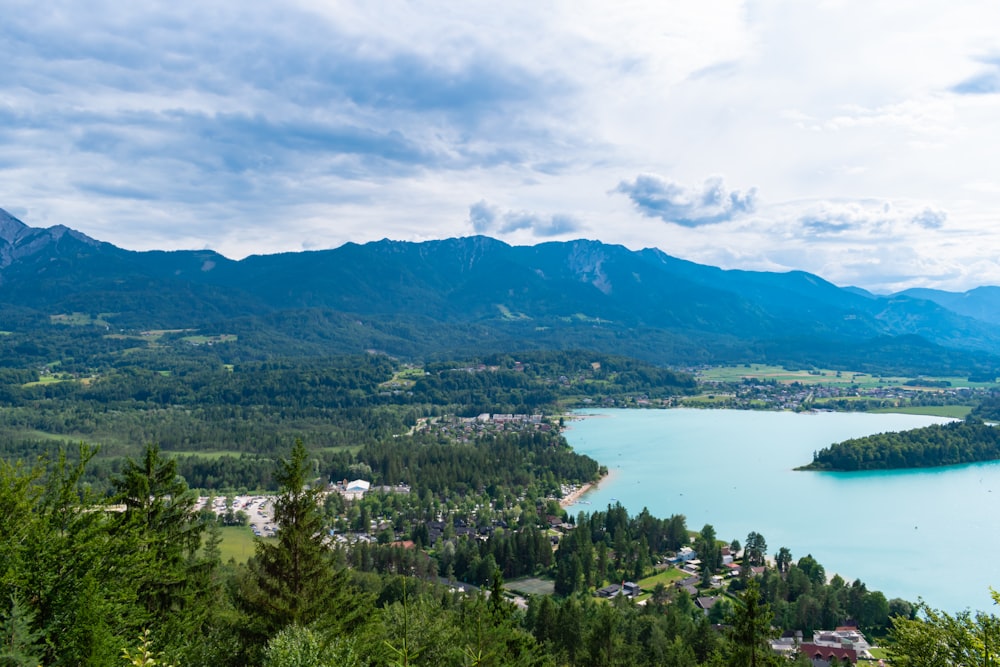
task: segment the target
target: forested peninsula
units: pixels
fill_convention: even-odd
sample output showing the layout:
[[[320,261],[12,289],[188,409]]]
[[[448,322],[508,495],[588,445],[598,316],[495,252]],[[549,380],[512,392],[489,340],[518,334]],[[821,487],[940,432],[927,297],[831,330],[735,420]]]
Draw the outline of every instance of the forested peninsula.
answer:
[[[1000,429],[974,417],[965,420],[904,431],[883,433],[851,439],[832,445],[814,453],[813,461],[797,470],[830,471],[853,471],[935,467],[996,460],[1000,459]]]

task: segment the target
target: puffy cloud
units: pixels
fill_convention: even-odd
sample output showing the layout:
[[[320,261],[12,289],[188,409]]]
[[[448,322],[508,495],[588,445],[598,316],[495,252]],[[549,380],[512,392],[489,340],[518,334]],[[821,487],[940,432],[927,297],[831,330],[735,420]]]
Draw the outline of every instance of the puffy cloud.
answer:
[[[614,191],[627,195],[644,216],[654,217],[686,227],[695,227],[723,222],[753,212],[756,208],[757,191],[754,187],[745,192],[729,191],[721,177],[710,177],[699,187],[692,188],[683,186],[673,181],[649,174],[641,174],[631,181],[621,181]]]
[[[912,221],[919,226],[930,230],[942,228],[947,219],[947,214],[943,211],[935,210],[928,207],[913,216]]]
[[[470,206],[469,219],[476,234],[507,234],[522,230],[528,230],[538,237],[551,237],[578,231],[582,224],[572,216],[564,214],[557,214],[546,216],[526,211],[502,211],[498,206],[490,204],[485,201],[480,201]]]
[[[328,17],[314,7],[268,2],[218,7],[203,4],[135,2],[127,8],[102,0],[85,7],[58,0],[47,8],[15,0],[0,25],[0,59],[6,64],[0,82],[0,171],[9,185],[7,207],[28,206],[36,213],[34,224],[79,224],[74,214],[85,211],[87,233],[129,247],[189,243],[192,236],[227,253],[221,233],[250,239],[249,225],[291,236],[264,244],[256,251],[297,246],[301,236],[319,238],[299,216],[307,209],[311,219],[319,209],[340,220],[340,236],[325,231],[326,244],[386,236],[391,227],[370,231],[368,218],[399,219],[423,206],[441,205],[440,197],[418,191],[432,176],[440,182],[465,171],[500,169],[532,171],[537,162],[559,160],[559,147],[571,144],[544,111],[572,86],[559,70],[523,64],[488,43],[453,35],[429,49],[427,40],[404,40],[382,32],[351,24],[350,10]],[[363,201],[384,211],[363,213],[343,206]],[[423,234],[424,220],[405,236]],[[461,210],[466,198],[452,204]]]
[[[925,235],[928,230],[942,230],[948,218],[947,212],[917,203],[870,199],[866,200],[824,200],[793,202],[775,206],[764,215],[772,232],[780,233],[787,238],[798,238],[813,242],[851,242],[862,243],[877,238],[882,244],[897,242],[904,245],[908,239]]]
[[[0,34],[0,168],[6,207],[34,226],[66,224],[94,237],[131,248],[212,247],[231,257],[390,238],[418,241],[477,231],[520,243],[572,234],[635,247],[656,246],[684,258],[733,267],[801,268],[869,287],[919,271],[943,285],[968,286],[999,277],[998,186],[990,137],[1000,134],[1000,58],[992,51],[1000,4],[984,0],[945,5],[848,0],[814,3],[730,2],[627,4],[610,14],[602,3],[500,3],[484,14],[479,3],[456,4],[445,13],[431,0],[384,3],[303,0],[220,3],[4,0]]]
[[[848,235],[877,234],[886,231],[893,218],[892,206],[886,202],[871,201],[845,202],[841,201],[821,201],[807,203],[798,214],[794,223],[804,236],[818,241],[835,237],[844,237]]]

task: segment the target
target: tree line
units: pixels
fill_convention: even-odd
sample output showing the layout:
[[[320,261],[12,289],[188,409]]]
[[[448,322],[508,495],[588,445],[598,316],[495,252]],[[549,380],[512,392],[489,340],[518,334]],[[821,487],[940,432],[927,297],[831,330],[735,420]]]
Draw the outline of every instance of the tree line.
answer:
[[[426,552],[393,545],[348,551],[332,547],[312,457],[298,441],[275,471],[281,491],[275,501],[276,539],[256,542],[254,556],[244,565],[220,562],[218,525],[194,510],[194,498],[172,460],[152,446],[114,477],[114,494],[110,501],[92,496],[80,480],[92,453],[84,448],[73,463],[64,457],[31,465],[0,463],[0,664],[18,666],[145,665],[301,667],[362,666],[570,665],[710,667],[789,664],[773,655],[766,641],[811,610],[822,627],[852,615],[871,629],[888,627],[894,659],[901,665],[985,664],[1000,625],[994,615],[966,613],[952,616],[924,608],[923,619],[900,601],[887,601],[858,582],[849,586],[835,577],[827,585],[822,567],[809,556],[791,564],[790,555],[759,578],[750,577],[713,618],[694,605],[686,591],[659,584],[642,607],[624,598],[599,603],[587,590],[532,597],[523,613],[506,599],[503,586],[506,555],[544,554],[536,529],[487,541],[485,564],[498,566],[480,581],[489,593],[463,593],[435,583]],[[577,527],[563,543],[572,560],[589,546],[611,543],[624,554],[642,543],[665,549],[684,541],[683,517],[660,520],[644,512],[632,518],[619,506],[576,518]],[[746,542],[766,549],[763,537],[751,533]],[[456,563],[473,543],[467,540],[453,554]],[[710,540],[714,532],[705,527],[697,539]],[[793,664],[808,665],[808,658],[800,655]],[[512,572],[530,565],[507,563]]]
[[[803,470],[849,471],[931,467],[995,460],[1000,459],[1000,430],[970,415],[966,420],[896,432],[890,432],[856,438],[833,444],[815,453],[811,463],[799,469]]]
[[[119,467],[126,456],[137,454],[144,443],[156,443],[166,451],[189,455],[205,452],[228,457],[226,464],[185,462],[185,472],[192,484],[206,488],[238,488],[268,481],[267,467],[291,438],[302,437],[313,447],[327,451],[376,446],[406,432],[421,419],[449,414],[552,412],[557,402],[579,395],[618,395],[632,389],[664,393],[686,391],[693,382],[689,376],[643,364],[586,353],[526,353],[517,364],[509,360],[484,373],[463,370],[476,362],[435,362],[397,382],[392,379],[408,367],[381,354],[320,359],[275,359],[224,364],[207,356],[181,357],[147,350],[119,357],[80,373],[70,372],[71,365],[63,363],[44,376],[38,367],[0,369],[0,458],[30,457],[82,441],[100,446],[97,460],[113,459]],[[256,470],[249,470],[254,456],[266,459]]]

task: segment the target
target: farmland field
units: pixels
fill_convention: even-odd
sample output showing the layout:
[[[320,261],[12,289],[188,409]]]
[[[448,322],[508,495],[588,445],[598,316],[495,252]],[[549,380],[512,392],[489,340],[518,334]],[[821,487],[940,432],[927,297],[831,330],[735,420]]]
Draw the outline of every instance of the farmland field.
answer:
[[[808,369],[790,370],[782,367],[762,364],[747,364],[743,365],[705,368],[696,373],[699,380],[705,382],[740,382],[746,379],[771,380],[783,384],[797,382],[804,385],[853,385],[863,388],[902,386],[915,378],[900,376],[879,376],[861,372],[843,371],[827,369]],[[950,387],[994,387],[999,385],[994,382],[970,382],[968,378],[955,376],[941,377],[921,376],[920,380],[927,381],[928,385],[921,388],[919,383],[908,385],[915,389],[939,389],[933,383],[946,383]]]

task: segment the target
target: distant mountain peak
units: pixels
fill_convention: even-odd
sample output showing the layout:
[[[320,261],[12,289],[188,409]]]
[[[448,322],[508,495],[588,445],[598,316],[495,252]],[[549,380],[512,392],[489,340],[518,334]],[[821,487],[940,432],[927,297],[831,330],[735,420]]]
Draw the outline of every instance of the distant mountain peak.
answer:
[[[46,231],[51,238],[58,240],[67,235],[83,243],[93,246],[97,246],[101,243],[83,233],[60,224],[49,228]]]
[[[52,248],[63,248],[62,252],[66,252],[66,241],[71,240],[69,245],[80,244],[94,248],[101,247],[102,243],[80,232],[60,224],[47,228],[30,227],[0,208],[0,269],[5,269],[20,260],[34,256],[41,256]]]
[[[30,228],[24,223],[1,208],[0,209],[0,239],[12,244],[25,233]]]

